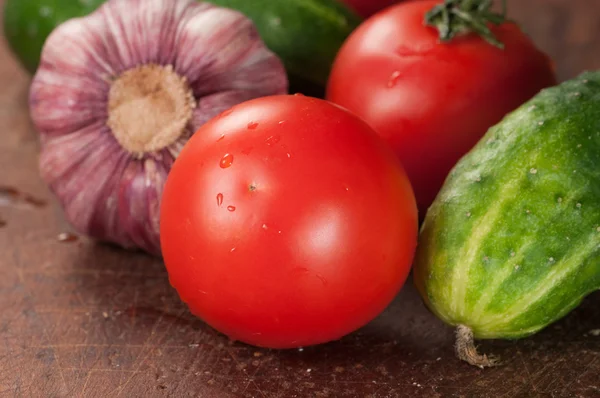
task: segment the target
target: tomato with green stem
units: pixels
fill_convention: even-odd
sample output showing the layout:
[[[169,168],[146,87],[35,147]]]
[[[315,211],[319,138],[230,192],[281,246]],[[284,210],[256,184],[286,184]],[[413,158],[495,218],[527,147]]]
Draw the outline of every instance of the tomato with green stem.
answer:
[[[505,15],[493,12],[490,0],[422,0],[403,3],[390,7],[364,22],[347,40],[339,51],[329,79],[326,98],[348,109],[364,119],[390,144],[406,169],[416,194],[420,213],[422,217],[440,189],[449,172],[459,159],[471,149],[491,126],[543,89],[557,83],[551,61],[515,23],[506,20]]]
[[[202,126],[186,144],[170,171],[162,197],[160,231],[162,251],[171,283],[193,313],[230,338],[263,347],[288,348],[318,344],[337,339],[363,326],[383,311],[403,285],[409,273],[416,245],[418,226],[415,198],[402,166],[387,144],[364,122],[346,110],[320,99],[289,95],[258,98],[238,105]]]

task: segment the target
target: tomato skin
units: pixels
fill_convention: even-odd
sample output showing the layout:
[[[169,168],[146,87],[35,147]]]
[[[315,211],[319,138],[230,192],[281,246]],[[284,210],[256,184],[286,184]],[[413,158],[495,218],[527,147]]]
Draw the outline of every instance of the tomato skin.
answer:
[[[397,3],[403,0],[341,0],[345,3],[358,13],[360,15],[364,17],[369,17],[387,7]]]
[[[318,344],[337,339],[368,323],[387,306],[403,285],[409,273],[416,245],[418,225],[416,203],[409,181],[393,152],[366,123],[338,106],[316,98],[289,95],[258,98],[238,105],[202,126],[188,142],[175,162],[166,183],[161,204],[161,241],[164,258],[171,283],[193,313],[230,338],[254,345],[273,348],[288,348]]]
[[[557,84],[552,64],[549,58],[537,49],[527,36],[513,23],[505,23],[491,30],[505,45],[504,51],[493,46],[474,34],[458,38],[446,44],[439,42],[437,30],[423,24],[424,14],[442,1],[421,0],[393,6],[367,20],[349,37],[340,50],[333,67],[328,84],[326,98],[348,109],[364,119],[391,145],[403,164],[413,186],[422,218],[437,194],[449,172],[459,159],[472,148],[489,128],[497,123],[506,115],[544,88]]]

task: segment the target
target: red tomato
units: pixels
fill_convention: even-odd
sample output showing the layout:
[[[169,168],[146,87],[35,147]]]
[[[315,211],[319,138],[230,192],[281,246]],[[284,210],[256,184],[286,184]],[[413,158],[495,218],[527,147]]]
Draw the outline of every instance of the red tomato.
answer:
[[[557,83],[551,62],[514,23],[507,23],[492,27],[492,31],[505,46],[504,50],[491,45],[475,33],[460,37],[446,44],[440,42],[437,30],[424,25],[424,14],[442,1],[425,0],[404,3],[391,7],[369,19],[352,33],[338,54],[328,84],[326,98],[348,109],[368,122],[392,147],[401,160],[413,186],[422,217],[440,189],[449,172],[459,159],[472,148],[486,131],[506,115],[544,88]]]
[[[406,280],[412,262],[418,231],[416,204],[409,181],[393,152],[367,124],[345,110],[323,100],[301,96],[272,96],[248,101],[213,119],[199,129],[186,145],[174,164],[166,183],[161,206],[161,245],[171,283],[193,313],[232,339],[263,347],[287,348],[317,344],[337,339],[368,323],[387,306]]]
[[[341,0],[353,9],[360,15],[364,17],[368,17],[393,4],[397,3],[402,0]]]

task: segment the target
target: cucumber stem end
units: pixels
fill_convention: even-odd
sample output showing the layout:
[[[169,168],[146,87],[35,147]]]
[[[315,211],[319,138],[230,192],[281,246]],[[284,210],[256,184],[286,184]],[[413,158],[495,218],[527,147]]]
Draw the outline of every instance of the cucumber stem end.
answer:
[[[472,329],[464,325],[458,325],[456,332],[456,339],[455,350],[456,354],[459,359],[479,368],[492,367],[499,365],[500,363],[498,358],[484,354],[482,355],[477,352],[477,349],[474,343],[474,338]]]

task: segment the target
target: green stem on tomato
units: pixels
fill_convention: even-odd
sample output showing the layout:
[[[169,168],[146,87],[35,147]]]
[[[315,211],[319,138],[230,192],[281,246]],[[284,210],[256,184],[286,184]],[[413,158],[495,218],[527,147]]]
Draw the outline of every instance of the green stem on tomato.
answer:
[[[425,15],[425,25],[435,27],[438,31],[441,42],[447,42],[459,35],[473,32],[478,34],[489,43],[499,48],[504,49],[504,44],[498,40],[490,29],[489,24],[499,25],[506,22],[507,4],[506,0],[502,0],[502,13],[497,13],[492,10],[493,0],[444,0],[445,3],[437,5]]]

